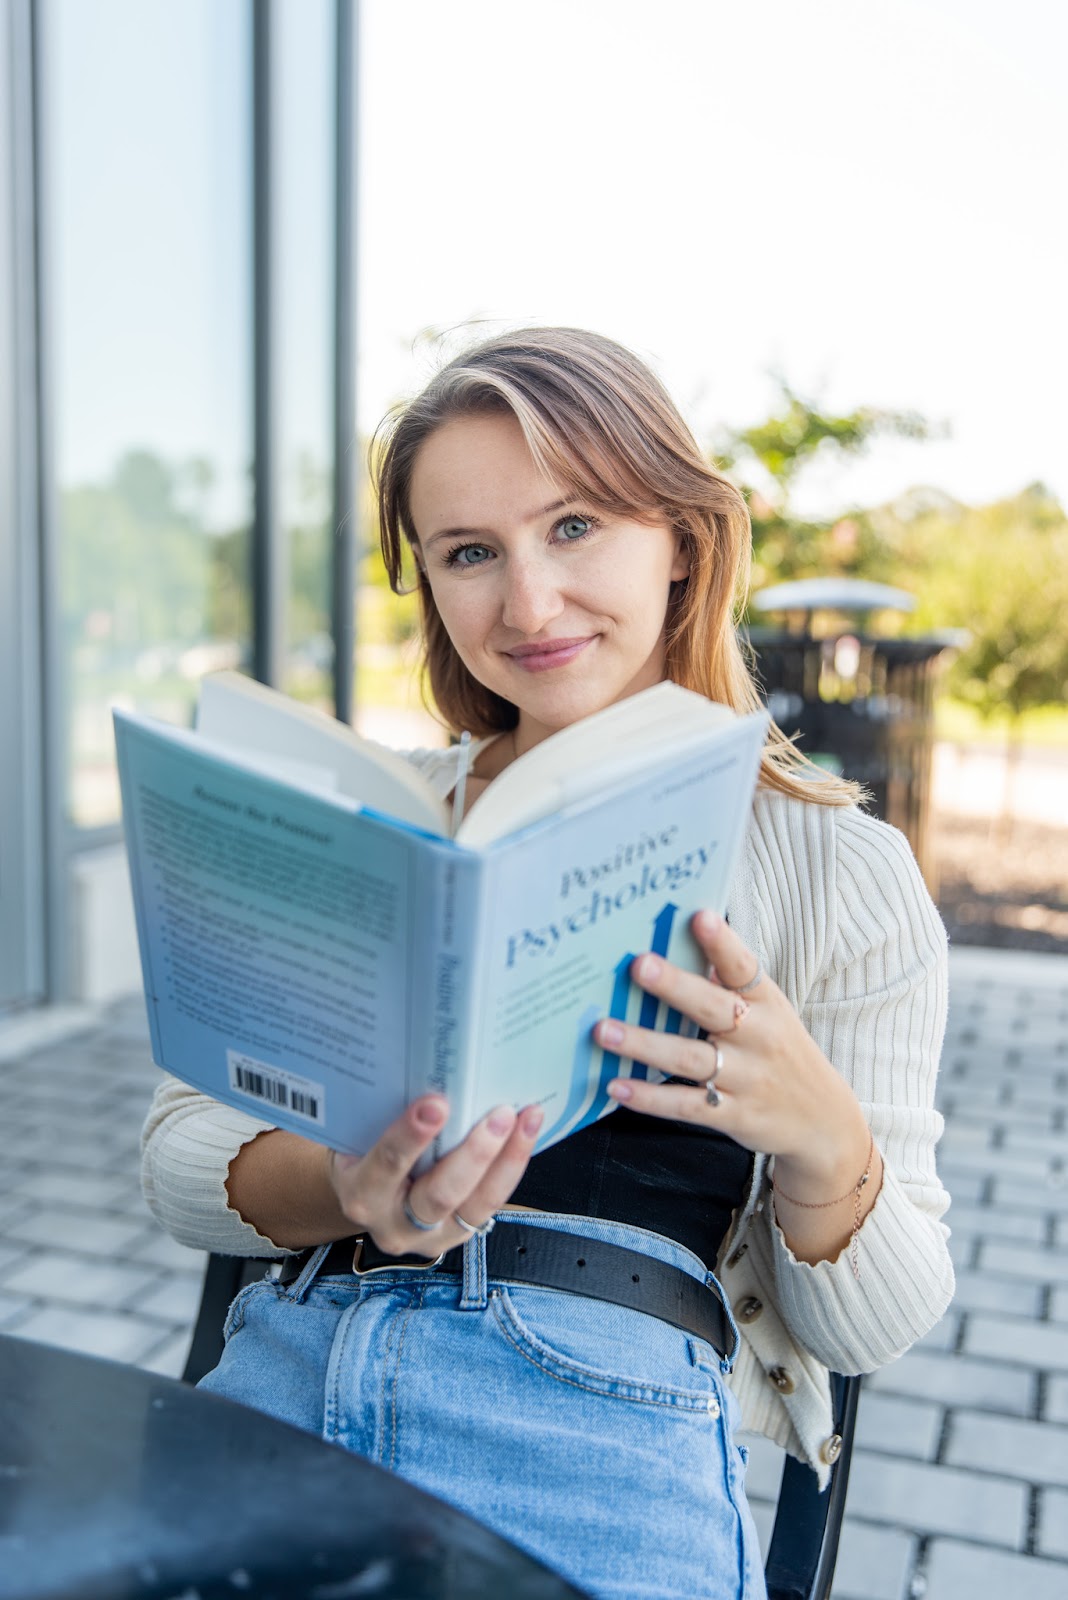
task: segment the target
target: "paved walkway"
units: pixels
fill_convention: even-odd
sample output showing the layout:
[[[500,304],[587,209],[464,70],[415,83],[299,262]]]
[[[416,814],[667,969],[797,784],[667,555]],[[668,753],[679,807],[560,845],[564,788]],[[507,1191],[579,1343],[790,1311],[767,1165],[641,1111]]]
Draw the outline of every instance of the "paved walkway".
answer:
[[[1068,1139],[1068,958],[960,950],[952,955],[952,1009],[939,1098],[948,1120],[941,1167],[955,1202],[950,1217],[959,1293],[947,1317],[919,1347],[865,1384],[834,1600],[1068,1600]],[[0,1173],[0,1329],[178,1374],[198,1301],[202,1258],[162,1235],[141,1200],[137,1174],[137,1134],[156,1074],[149,1061],[140,1002],[126,1002],[100,1015],[60,1012],[0,1024],[0,1118],[7,1159]],[[769,1526],[780,1464],[777,1452],[758,1440],[750,1464],[750,1488],[762,1534]]]

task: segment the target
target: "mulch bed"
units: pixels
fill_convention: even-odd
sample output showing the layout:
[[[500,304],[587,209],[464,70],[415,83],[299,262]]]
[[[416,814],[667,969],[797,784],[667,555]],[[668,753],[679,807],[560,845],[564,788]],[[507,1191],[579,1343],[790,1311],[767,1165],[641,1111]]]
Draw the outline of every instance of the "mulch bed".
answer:
[[[931,839],[940,877],[937,902],[953,943],[1068,954],[1068,829],[1017,819],[1007,827],[972,817],[938,813],[931,818]]]

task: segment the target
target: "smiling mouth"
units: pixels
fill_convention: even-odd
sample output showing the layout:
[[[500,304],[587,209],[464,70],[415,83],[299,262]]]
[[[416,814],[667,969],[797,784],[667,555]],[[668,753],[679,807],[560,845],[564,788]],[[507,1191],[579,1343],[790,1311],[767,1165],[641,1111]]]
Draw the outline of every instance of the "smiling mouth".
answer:
[[[579,638],[552,640],[541,643],[517,646],[503,653],[518,666],[529,672],[537,672],[568,664],[593,642],[595,636],[586,636]]]

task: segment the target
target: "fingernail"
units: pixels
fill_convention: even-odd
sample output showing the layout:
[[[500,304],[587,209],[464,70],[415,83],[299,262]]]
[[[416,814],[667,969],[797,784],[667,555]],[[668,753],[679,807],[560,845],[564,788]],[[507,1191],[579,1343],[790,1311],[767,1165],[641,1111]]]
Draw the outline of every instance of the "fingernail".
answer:
[[[447,1114],[447,1102],[439,1097],[432,1097],[416,1102],[412,1109],[417,1125],[427,1129],[436,1128],[444,1121]]]
[[[487,1119],[487,1126],[490,1132],[498,1136],[508,1133],[513,1126],[516,1119],[514,1110],[510,1107],[502,1106],[493,1111]]]
[[[718,932],[723,925],[723,920],[721,916],[714,912],[706,910],[697,913],[694,919],[694,925],[697,932],[707,936],[711,936]]]
[[[615,1080],[608,1085],[607,1092],[610,1097],[619,1102],[625,1103],[633,1099],[633,1088],[627,1080]]]
[[[617,1046],[623,1042],[624,1036],[623,1026],[614,1021],[605,1021],[598,1025],[597,1034],[598,1040],[602,1045]]]
[[[544,1119],[544,1109],[539,1106],[532,1106],[525,1109],[521,1118],[521,1132],[528,1138],[534,1138],[540,1130]]]
[[[663,969],[663,962],[657,957],[651,953],[640,958],[637,964],[637,977],[644,981],[656,981],[660,976]]]

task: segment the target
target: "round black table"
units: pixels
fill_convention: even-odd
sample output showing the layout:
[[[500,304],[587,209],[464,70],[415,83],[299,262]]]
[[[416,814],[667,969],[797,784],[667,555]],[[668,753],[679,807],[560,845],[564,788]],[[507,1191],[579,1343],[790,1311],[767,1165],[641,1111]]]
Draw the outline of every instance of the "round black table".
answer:
[[[240,1600],[244,1596],[283,1600],[474,1600],[573,1600],[581,1593],[479,1524],[385,1471],[302,1431],[225,1400],[127,1366],[0,1335],[0,1596],[9,1600]]]

